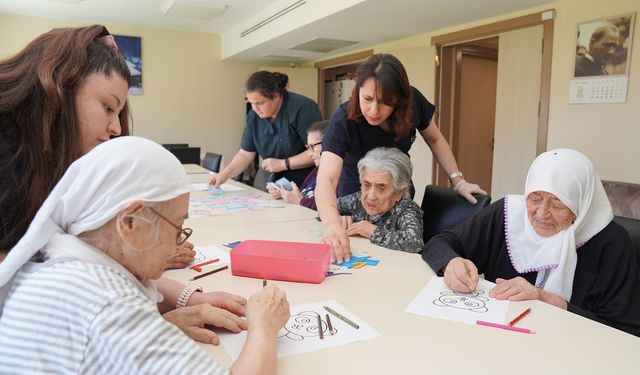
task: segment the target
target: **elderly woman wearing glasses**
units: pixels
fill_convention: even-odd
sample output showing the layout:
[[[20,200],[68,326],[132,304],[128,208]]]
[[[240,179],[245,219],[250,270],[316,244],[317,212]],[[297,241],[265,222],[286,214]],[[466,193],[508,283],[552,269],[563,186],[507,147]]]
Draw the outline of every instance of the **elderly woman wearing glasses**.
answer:
[[[343,226],[349,236],[358,235],[369,239],[373,243],[387,248],[415,253],[420,251],[423,244],[423,231],[422,210],[409,196],[408,190],[411,183],[412,165],[408,156],[396,148],[381,148],[370,150],[358,163],[358,168],[361,187],[360,191],[338,199],[337,204]]]
[[[315,123],[309,127],[307,134],[307,143],[306,147],[309,154],[315,165],[315,167],[309,174],[299,188],[293,181],[291,182],[292,190],[287,190],[282,186],[274,187],[268,186],[268,193],[275,199],[283,199],[287,202],[301,205],[317,211],[314,193],[317,179],[317,175],[320,163],[320,158],[322,150],[322,142],[326,129],[330,122],[325,120]]]
[[[0,353],[0,373],[182,373],[219,374],[227,372],[175,326],[162,317],[156,304],[163,298],[156,289],[154,280],[160,277],[168,261],[176,251],[176,244],[186,241],[192,231],[181,227],[187,216],[190,184],[180,163],[165,149],[149,140],[133,137],[121,137],[99,145],[71,165],[39,209],[27,231],[0,264],[0,335],[3,339],[3,349]],[[248,334],[244,349],[231,368],[233,372],[274,374],[276,370],[276,334],[289,317],[289,307],[285,294],[273,284],[250,297],[247,307]],[[225,327],[223,320],[206,323]]]

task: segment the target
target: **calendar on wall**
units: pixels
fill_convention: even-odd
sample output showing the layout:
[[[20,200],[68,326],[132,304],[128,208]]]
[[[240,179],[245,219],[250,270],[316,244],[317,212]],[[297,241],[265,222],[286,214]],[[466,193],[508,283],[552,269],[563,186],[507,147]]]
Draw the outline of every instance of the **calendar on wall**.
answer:
[[[635,13],[620,15],[597,20],[579,23],[577,29],[575,61],[570,87],[569,103],[626,103],[629,80],[631,51]]]

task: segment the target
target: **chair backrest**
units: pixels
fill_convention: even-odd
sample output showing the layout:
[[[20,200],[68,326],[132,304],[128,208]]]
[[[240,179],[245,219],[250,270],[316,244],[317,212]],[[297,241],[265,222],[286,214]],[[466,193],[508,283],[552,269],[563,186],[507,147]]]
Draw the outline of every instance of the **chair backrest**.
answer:
[[[491,197],[479,194],[473,194],[478,201],[475,205],[470,203],[464,198],[460,196],[452,189],[431,185],[426,186],[421,207],[424,213],[423,218],[423,230],[425,244],[432,237],[463,222],[465,220],[471,217],[483,208],[489,205],[491,201]]]
[[[625,182],[611,181],[603,180],[602,183],[612,207],[615,216],[622,216],[631,218],[640,219],[640,184],[629,183]]]
[[[167,149],[177,157],[179,161],[183,164],[195,164],[200,165],[200,147],[173,147]]]
[[[267,190],[266,185],[267,183],[272,181],[273,179],[273,173],[268,172],[262,168],[258,168],[256,175],[254,179],[253,186],[255,188],[266,192]]]
[[[635,249],[638,260],[640,266],[640,220],[632,218],[625,217],[619,216],[614,216],[614,221],[619,224],[626,229],[630,236]]]
[[[188,143],[176,143],[174,144],[162,144],[162,146],[168,149],[172,148],[181,147],[179,148],[189,147]]]
[[[204,157],[202,166],[214,172],[219,172],[220,167],[221,163],[222,155],[215,153],[207,152]]]

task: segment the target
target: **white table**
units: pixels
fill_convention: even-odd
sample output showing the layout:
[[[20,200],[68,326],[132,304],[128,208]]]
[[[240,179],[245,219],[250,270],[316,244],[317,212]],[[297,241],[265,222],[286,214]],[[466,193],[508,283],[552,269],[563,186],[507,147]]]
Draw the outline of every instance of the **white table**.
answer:
[[[197,164],[183,164],[184,170],[185,168],[185,173],[190,174],[207,174],[211,171]]]
[[[405,313],[404,310],[434,273],[419,256],[381,248],[362,238],[353,238],[352,245],[353,250],[367,250],[372,257],[381,261],[377,267],[366,266],[350,275],[328,277],[320,285],[273,281],[286,292],[291,305],[334,299],[382,334],[379,338],[280,359],[278,363],[278,374],[423,374],[427,373],[460,374],[472,373],[487,374],[629,374],[638,372],[638,356],[640,352],[640,338],[635,337],[538,301],[512,303],[507,318],[512,318],[529,306],[534,310],[526,317],[526,327],[536,330],[536,334],[531,335],[471,325]],[[286,223],[259,223],[246,226],[207,225],[207,219],[187,221],[195,230],[192,238],[195,244],[220,244],[247,239],[259,239],[316,242],[321,242],[321,224],[314,220],[299,220]],[[197,281],[207,291],[222,290],[248,297],[262,288],[262,280],[232,276],[229,269]],[[231,360],[222,346],[200,345],[224,366],[231,366]],[[183,282],[196,273],[190,269],[167,274],[168,276]]]

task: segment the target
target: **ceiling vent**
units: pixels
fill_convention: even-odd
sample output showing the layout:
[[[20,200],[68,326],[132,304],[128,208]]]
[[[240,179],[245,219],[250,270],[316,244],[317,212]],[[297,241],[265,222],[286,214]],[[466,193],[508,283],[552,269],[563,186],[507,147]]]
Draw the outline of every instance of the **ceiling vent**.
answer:
[[[334,51],[338,49],[354,45],[359,42],[352,41],[335,39],[323,38],[317,38],[306,42],[289,48],[287,49],[295,50],[311,52],[318,52],[325,53]]]
[[[210,20],[222,14],[226,9],[226,5],[216,5],[203,2],[184,0],[172,0],[164,12],[164,16],[187,18],[193,19]]]
[[[301,61],[305,60],[305,58],[294,56],[279,55],[273,54],[266,54],[259,57],[263,59],[282,61]]]
[[[263,27],[281,17],[285,15],[299,7],[307,3],[305,0],[298,0],[281,10],[261,21],[240,33],[241,38]]]

